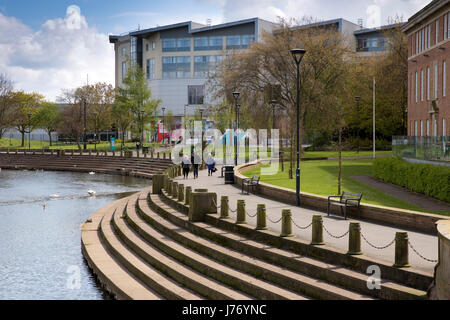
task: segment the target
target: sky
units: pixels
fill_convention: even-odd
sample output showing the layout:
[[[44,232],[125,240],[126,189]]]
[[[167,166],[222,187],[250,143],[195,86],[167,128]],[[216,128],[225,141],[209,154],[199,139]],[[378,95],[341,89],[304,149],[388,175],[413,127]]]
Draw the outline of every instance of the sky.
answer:
[[[187,21],[206,23],[206,19],[211,19],[213,25],[231,21],[256,17],[276,22],[279,17],[300,19],[305,16],[320,20],[343,18],[356,23],[359,19],[363,19],[364,27],[376,27],[388,23],[389,19],[399,16],[405,21],[416,12],[428,4],[431,0],[245,0],[126,0],[0,0],[0,73],[6,74],[13,82],[16,90],[42,93],[49,101],[56,101],[62,89],[72,89],[87,83],[104,82],[114,84],[114,48],[107,38],[111,34],[118,35],[134,30]]]

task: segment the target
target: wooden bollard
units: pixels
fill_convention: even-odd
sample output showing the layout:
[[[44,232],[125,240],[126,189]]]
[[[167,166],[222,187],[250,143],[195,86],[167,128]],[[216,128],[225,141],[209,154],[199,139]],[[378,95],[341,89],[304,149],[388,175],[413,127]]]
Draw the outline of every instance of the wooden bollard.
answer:
[[[347,254],[352,255],[359,255],[363,254],[361,250],[361,232],[360,223],[350,223],[349,226],[349,248]]]
[[[256,230],[267,230],[266,211],[266,205],[264,204],[258,204],[257,207],[257,225]]]
[[[190,205],[190,196],[192,192],[192,188],[191,186],[187,186],[185,192],[185,205]]]
[[[172,197],[176,199],[178,198],[178,182],[173,182],[172,187]]]
[[[89,150],[88,155],[91,156],[92,154],[91,155],[91,150]]]
[[[245,224],[246,222],[246,213],[245,204],[245,200],[237,200],[237,213],[236,224]]]
[[[99,151],[97,149],[96,154],[97,158],[99,155]]]
[[[324,244],[323,235],[323,220],[321,215],[314,215],[312,221],[312,238],[311,245],[322,245]]]
[[[280,236],[283,237],[289,237],[293,236],[292,231],[292,214],[290,209],[284,209],[282,212],[282,227]]]
[[[151,158],[155,157],[154,156],[154,152],[152,150],[151,152]]]
[[[410,267],[409,258],[409,250],[408,243],[409,241],[407,232],[397,232],[395,238],[395,260],[394,267],[401,268]]]
[[[221,199],[220,217],[220,219],[225,219],[229,218],[229,197],[227,196],[222,196]]]
[[[169,178],[168,182],[168,186],[167,190],[166,190],[169,196],[173,195],[172,194],[173,183],[172,179]]]
[[[160,153],[158,151],[157,155],[157,159],[161,158],[160,157]]]
[[[74,154],[74,150],[72,148],[71,152],[71,156],[75,155]],[[52,154],[53,154],[53,153],[52,152]]]
[[[113,150],[112,155],[114,158],[115,156],[115,150]]]
[[[144,153],[144,158],[147,158],[147,153]]]
[[[184,186],[185,188],[184,184],[179,184],[178,187],[178,200],[179,202],[183,202],[184,200]]]
[[[163,159],[166,159],[166,154],[167,153],[163,152]]]
[[[123,150],[121,150],[120,153],[120,157],[123,157]]]

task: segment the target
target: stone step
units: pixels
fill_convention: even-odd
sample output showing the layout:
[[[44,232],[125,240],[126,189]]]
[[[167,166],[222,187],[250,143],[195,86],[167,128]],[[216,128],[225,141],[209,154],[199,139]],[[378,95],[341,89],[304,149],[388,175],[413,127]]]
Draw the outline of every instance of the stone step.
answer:
[[[118,235],[122,240],[132,251],[138,255],[148,263],[172,279],[209,299],[220,300],[247,300],[253,298],[237,291],[186,266],[170,256],[165,252],[158,249],[146,242],[133,230],[129,227],[121,216],[115,214],[113,218],[113,225]],[[127,207],[131,204],[134,205],[138,196],[131,196],[128,202]]]
[[[175,240],[171,239],[171,235],[164,232],[160,232],[155,228],[145,222],[138,214],[135,207],[136,203],[130,200],[127,205],[126,215],[126,219],[129,225],[138,232],[140,236],[152,245],[186,265],[205,275],[213,278],[232,287],[237,290],[244,292],[259,299],[280,299],[301,300],[308,299],[301,293],[299,294],[280,286],[261,279],[257,275],[256,277],[229,267],[229,266],[198,253],[197,251],[182,245]],[[145,198],[146,192],[140,194]]]
[[[113,295],[116,299],[125,300],[159,300],[163,298],[138,279],[121,265],[109,251],[102,240],[98,230],[99,224],[104,214],[108,210],[114,210],[114,206],[117,206],[117,201],[98,211],[90,218],[92,222],[86,223],[83,225],[81,237],[82,249],[83,254],[90,268],[108,292]]]
[[[400,300],[409,299],[426,299],[426,292],[387,280],[381,279],[381,290],[370,290],[367,286],[368,275],[340,266],[328,263],[309,257],[301,256],[297,253],[281,249],[249,239],[234,233],[220,229],[209,224],[199,222],[194,224],[188,221],[188,217],[170,205],[167,200],[171,201],[174,206],[180,207],[180,203],[170,198],[165,193],[161,196],[157,195],[150,195],[148,199],[152,208],[160,215],[177,226],[187,229],[192,236],[199,236],[213,241],[220,244],[220,247],[226,247],[272,264],[277,264],[296,272],[311,276],[348,289],[349,290],[359,292],[364,295],[371,296],[375,298]],[[139,204],[145,208],[146,202],[139,201]],[[233,261],[232,259],[226,259],[227,263]],[[145,218],[146,210],[142,210]],[[147,222],[153,222],[148,217]]]
[[[115,212],[122,213],[125,207],[126,203],[123,203],[114,210],[111,210],[105,213],[100,223],[100,232],[101,236],[109,250],[114,256],[127,270],[133,274],[153,290],[162,296],[166,299],[177,300],[201,300],[203,297],[192,291],[184,287],[151,266],[136,254],[129,249],[121,240],[116,233],[112,225],[113,216]]]

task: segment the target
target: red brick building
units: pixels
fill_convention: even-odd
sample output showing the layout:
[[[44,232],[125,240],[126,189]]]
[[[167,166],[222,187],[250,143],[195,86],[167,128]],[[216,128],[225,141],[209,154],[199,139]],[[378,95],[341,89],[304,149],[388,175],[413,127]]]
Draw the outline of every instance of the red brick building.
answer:
[[[421,137],[432,136],[450,136],[450,82],[448,65],[450,61],[450,0],[435,0],[409,19],[402,29],[406,33],[408,40],[408,135]]]

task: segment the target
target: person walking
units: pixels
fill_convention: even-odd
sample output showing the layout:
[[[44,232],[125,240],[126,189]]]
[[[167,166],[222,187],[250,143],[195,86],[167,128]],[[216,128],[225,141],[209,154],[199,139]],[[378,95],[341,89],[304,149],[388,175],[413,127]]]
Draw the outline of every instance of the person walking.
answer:
[[[190,165],[191,163],[188,156],[186,155],[185,154],[183,161],[182,159],[182,163],[183,175],[184,179],[187,179],[189,174],[190,169]]]
[[[198,172],[200,163],[201,165],[201,160],[200,156],[196,153],[195,152],[191,159],[193,167],[194,179],[197,179],[198,177]]]
[[[208,158],[206,162],[206,164],[208,168],[208,176],[212,176],[215,171],[215,164],[216,164],[214,159],[211,154],[212,153],[209,153]]]

